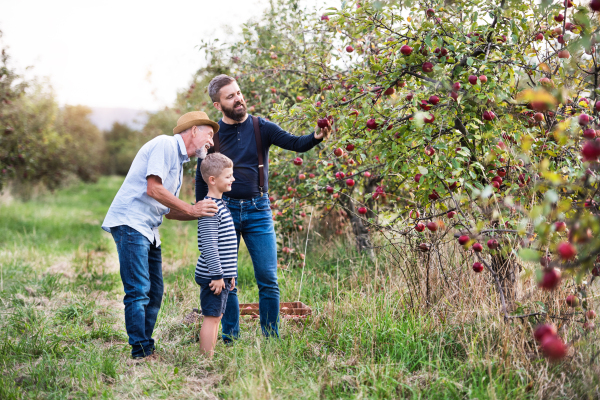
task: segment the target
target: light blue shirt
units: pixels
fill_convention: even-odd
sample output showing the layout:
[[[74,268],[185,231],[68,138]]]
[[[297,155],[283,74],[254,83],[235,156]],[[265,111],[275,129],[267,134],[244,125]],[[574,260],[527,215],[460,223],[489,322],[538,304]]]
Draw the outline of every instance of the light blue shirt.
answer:
[[[170,209],[149,196],[147,192],[147,177],[153,175],[161,177],[163,187],[178,198],[182,182],[183,172],[183,163],[190,161],[181,135],[177,134],[173,136],[161,135],[146,143],[138,152],[121,187],[115,197],[102,224],[102,228],[110,233],[110,228],[121,225],[126,225],[138,231],[158,247],[160,243],[158,228],[162,223],[164,214],[169,213]]]

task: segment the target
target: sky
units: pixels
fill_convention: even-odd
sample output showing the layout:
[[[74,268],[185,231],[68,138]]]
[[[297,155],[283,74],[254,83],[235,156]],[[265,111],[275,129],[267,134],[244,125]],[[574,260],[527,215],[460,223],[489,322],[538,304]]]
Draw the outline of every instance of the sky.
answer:
[[[36,77],[47,78],[55,90],[59,104],[80,104],[92,107],[121,107],[152,111],[173,104],[177,90],[188,85],[194,72],[205,63],[204,55],[196,49],[202,40],[211,40],[218,36],[220,40],[231,39],[249,19],[258,17],[270,3],[265,0],[174,0],[169,1],[107,0],[101,2],[81,0],[0,0],[0,29],[4,35],[0,39],[0,46],[8,48],[12,66],[29,78]],[[339,6],[340,0],[302,0],[307,6]]]

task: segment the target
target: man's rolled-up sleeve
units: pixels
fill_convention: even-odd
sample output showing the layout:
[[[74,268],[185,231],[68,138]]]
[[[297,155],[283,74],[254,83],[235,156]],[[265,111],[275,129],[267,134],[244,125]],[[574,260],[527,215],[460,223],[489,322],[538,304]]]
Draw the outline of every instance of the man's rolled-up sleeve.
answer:
[[[174,158],[176,155],[172,147],[166,140],[156,141],[155,145],[148,154],[146,177],[153,175],[157,176],[162,179],[163,184],[172,166]]]

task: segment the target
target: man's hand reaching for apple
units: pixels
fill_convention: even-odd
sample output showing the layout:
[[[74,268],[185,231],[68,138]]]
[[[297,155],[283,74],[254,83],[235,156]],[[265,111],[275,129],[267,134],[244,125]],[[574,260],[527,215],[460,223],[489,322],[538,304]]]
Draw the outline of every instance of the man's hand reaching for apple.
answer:
[[[322,139],[325,141],[327,140],[332,129],[329,123],[326,127],[320,129],[317,125],[315,132],[315,136],[314,134],[315,139]]]

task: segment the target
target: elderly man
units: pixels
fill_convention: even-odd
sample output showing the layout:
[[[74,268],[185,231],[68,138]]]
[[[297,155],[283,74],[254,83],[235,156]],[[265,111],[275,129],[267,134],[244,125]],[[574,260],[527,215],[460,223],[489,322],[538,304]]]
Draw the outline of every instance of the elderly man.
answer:
[[[243,237],[251,257],[259,292],[259,308],[261,329],[265,336],[278,336],[279,299],[279,289],[277,279],[277,246],[268,193],[268,153],[271,145],[298,152],[306,152],[328,137],[331,128],[318,129],[313,133],[302,136],[291,135],[274,123],[247,114],[245,101],[236,80],[226,75],[219,75],[211,80],[208,91],[214,106],[222,113],[222,118],[219,122],[220,133],[214,137],[215,149],[233,160],[234,180],[231,191],[224,194],[223,199],[232,213],[239,247],[240,237]],[[222,321],[223,338],[226,344],[239,336],[239,305],[236,287],[229,295]],[[207,192],[207,186],[199,172],[202,159],[198,161],[196,180],[196,200],[203,199]]]
[[[179,199],[183,175],[183,164],[189,161],[191,156],[204,157],[209,147],[213,145],[212,137],[219,129],[219,125],[207,117],[206,113],[197,110],[181,116],[173,130],[174,136],[161,135],[146,143],[138,152],[120,189],[113,200],[102,226],[103,229],[111,233],[115,241],[119,257],[120,273],[124,288],[125,321],[133,358],[142,358],[152,355],[154,351],[154,341],[152,335],[163,296],[162,261],[158,227],[162,224],[163,215],[170,219],[184,221],[195,220],[203,216],[212,216],[218,209],[217,205],[210,199],[191,205]]]

